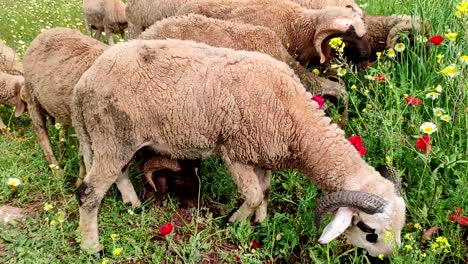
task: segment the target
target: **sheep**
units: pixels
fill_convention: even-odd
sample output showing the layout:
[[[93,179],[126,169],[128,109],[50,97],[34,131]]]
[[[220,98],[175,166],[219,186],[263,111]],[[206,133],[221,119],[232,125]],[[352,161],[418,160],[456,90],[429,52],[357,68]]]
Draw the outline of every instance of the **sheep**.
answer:
[[[288,0],[193,0],[180,7],[177,14],[183,14],[194,13],[220,19],[268,27],[276,33],[290,54],[303,65],[311,65],[328,64],[335,55],[333,49],[328,45],[328,41],[334,37],[341,36],[346,44],[344,51],[346,57],[360,69],[367,67],[370,50],[369,44],[365,36],[367,30],[361,15],[351,7],[329,7],[318,10],[305,9],[299,5]]]
[[[81,76],[91,65],[94,61],[108,46],[90,37],[86,36],[75,30],[63,28],[55,28],[44,31],[35,38],[26,52],[24,56],[24,70],[25,86],[21,91],[21,95],[27,104],[28,111],[32,120],[33,127],[37,135],[39,144],[42,148],[49,164],[59,164],[52,150],[46,125],[45,115],[48,115],[62,122],[64,131],[67,131],[71,124],[70,108],[71,98],[73,88]]]
[[[22,74],[23,70],[23,66],[21,62],[20,57],[16,54],[14,50],[9,47],[0,39],[0,71],[4,72],[19,75],[17,74]]]
[[[129,38],[132,39],[136,38],[144,31],[156,22],[165,18],[175,15],[179,7],[188,2],[190,0],[129,0],[126,7],[126,12],[128,19],[129,24],[128,27]]]
[[[127,19],[125,11],[126,5],[120,0],[83,0],[83,15],[86,29],[88,33],[92,34],[92,29],[96,29],[95,39],[99,40],[103,31],[105,32],[108,39],[108,45],[114,45],[113,36],[114,33],[120,33],[125,40],[125,30],[128,25]]]
[[[336,98],[347,95],[344,86],[339,82],[334,82],[322,77],[317,77],[300,65],[290,56],[285,47],[281,44],[281,40],[277,37],[276,33],[266,27],[235,23],[230,21],[225,21],[194,14],[190,14],[185,16],[180,16],[170,17],[157,22],[141,34],[138,38],[147,40],[154,39],[163,39],[170,38],[186,40],[191,40],[205,43],[211,46],[220,47],[231,48],[239,50],[260,51],[269,55],[276,59],[289,64],[301,78],[304,84],[309,91],[329,97]]]
[[[367,26],[367,37],[369,41],[371,49],[371,54],[370,58],[372,62],[377,59],[376,52],[382,52],[394,45],[397,38],[397,34],[401,32],[409,33],[412,42],[412,32],[418,32],[430,36],[430,29],[428,23],[422,23],[419,17],[414,17],[406,15],[375,16],[367,14],[360,10],[359,5],[352,0],[290,0],[306,8],[313,9],[320,9],[329,6],[337,6],[341,7],[350,6],[357,10],[359,9],[364,18],[364,20]]]
[[[12,106],[16,106],[16,113],[24,111],[25,106],[24,102],[20,99],[20,91],[24,84],[24,77],[20,75],[14,75],[6,73],[0,71],[0,104],[10,105]],[[6,126],[0,117],[0,130],[3,134],[7,135],[9,134]]]
[[[318,107],[292,70],[286,64],[261,53],[212,47],[205,44],[179,40],[137,40],[116,45],[104,52],[81,78],[75,87],[72,98],[72,119],[88,172],[77,192],[80,218],[81,248],[89,253],[100,249],[97,220],[99,206],[107,191],[115,181],[123,198],[134,206],[139,206],[140,202],[128,177],[128,163],[137,150],[144,147],[151,148],[162,156],[178,159],[194,159],[217,155],[221,157],[239,191],[245,198],[245,202],[228,220],[243,221],[255,211],[255,221],[260,222],[267,217],[267,194],[269,190],[271,170],[295,169],[312,179],[327,194],[317,205],[317,224],[326,212],[338,210],[331,223],[325,228],[318,242],[327,243],[343,233],[353,245],[366,248],[371,255],[391,254],[396,244],[400,244],[400,233],[404,224],[405,203],[392,181],[384,178],[361,158],[354,147],[345,139],[344,134]],[[387,232],[392,233],[395,243],[383,243]]]

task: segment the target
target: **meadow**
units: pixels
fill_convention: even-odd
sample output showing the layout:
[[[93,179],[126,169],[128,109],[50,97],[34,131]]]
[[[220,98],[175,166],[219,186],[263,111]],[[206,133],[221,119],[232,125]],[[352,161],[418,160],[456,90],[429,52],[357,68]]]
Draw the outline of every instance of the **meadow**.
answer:
[[[154,196],[143,176],[137,161],[132,164],[132,181],[143,203],[142,209],[134,211],[124,206],[116,187],[111,188],[101,206],[99,217],[101,243],[105,248],[102,254],[88,255],[79,250],[78,217],[78,205],[75,194],[78,171],[77,141],[73,134],[64,138],[59,127],[49,126],[53,147],[57,154],[57,144],[61,140],[66,142],[60,171],[49,167],[32,131],[30,119],[27,114],[15,119],[12,107],[0,106],[0,115],[10,130],[11,136],[0,135],[0,206],[9,205],[25,208],[29,217],[6,226],[0,225],[0,263],[362,263],[468,263],[468,220],[463,215],[468,216],[468,88],[468,2],[464,0],[371,0],[359,2],[367,13],[375,15],[407,14],[416,15],[431,23],[431,36],[441,36],[444,41],[426,50],[424,36],[417,36],[412,46],[404,35],[394,49],[383,53],[366,71],[357,73],[348,68],[343,68],[344,78],[349,94],[349,117],[345,122],[346,137],[360,135],[367,151],[363,157],[370,165],[389,164],[396,168],[402,179],[403,195],[407,204],[406,223],[402,235],[403,246],[389,259],[370,258],[361,250],[347,244],[341,238],[323,246],[317,242],[320,232],[314,228],[314,208],[321,193],[313,182],[294,171],[277,172],[273,174],[268,216],[265,222],[252,226],[248,222],[226,224],[226,216],[243,201],[219,158],[206,159],[198,173],[201,184],[199,202],[194,208],[182,208],[176,195],[169,194],[159,206],[154,205]],[[33,38],[45,29],[61,26],[84,30],[80,0],[0,0],[0,38],[22,56]],[[328,114],[335,120],[339,120],[341,108],[326,102]],[[161,227],[170,222],[175,227],[168,235],[160,235]],[[9,182],[11,178],[20,179],[20,185]]]

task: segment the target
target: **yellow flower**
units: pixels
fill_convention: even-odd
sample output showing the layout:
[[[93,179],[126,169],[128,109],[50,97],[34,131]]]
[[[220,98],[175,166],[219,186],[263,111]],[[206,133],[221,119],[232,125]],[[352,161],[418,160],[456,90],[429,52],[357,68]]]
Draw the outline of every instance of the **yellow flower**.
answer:
[[[377,59],[381,59],[380,58],[382,54],[382,52],[376,52]]]
[[[111,235],[111,239],[113,240],[117,240],[119,237],[119,235],[114,233],[112,234]]]
[[[58,212],[57,215],[57,220],[61,223],[63,223],[65,220],[65,214],[62,212]]]
[[[20,184],[21,186],[22,181],[20,179],[16,178],[9,178],[7,181],[7,185],[8,185],[13,188],[15,188],[19,186]]]
[[[447,66],[439,72],[446,76],[453,78],[454,77],[458,74],[458,71],[456,67],[454,66],[456,65],[449,65],[451,66]]]
[[[409,233],[408,233],[404,235],[404,239],[410,240],[411,238],[412,240],[412,235]]]
[[[392,163],[392,157],[387,155],[385,159],[386,160],[386,164],[387,164],[391,165]]]
[[[390,231],[386,231],[384,239],[383,238],[384,243],[386,243],[387,244],[392,242],[393,240],[393,235]]]
[[[312,71],[314,75],[318,76],[320,73],[321,72],[317,69],[313,69]]]
[[[334,37],[336,38],[332,38],[329,42],[330,47],[339,52],[339,53],[343,53],[344,51],[345,43],[343,42],[341,37]]]
[[[337,75],[341,77],[345,75],[347,73],[346,69],[340,67],[340,68],[337,69]]]
[[[442,54],[438,54],[436,55],[437,61],[438,63],[442,63],[444,58],[444,55]]]
[[[448,239],[445,237],[441,236],[436,238],[436,243],[440,244],[439,245],[439,247],[444,248],[449,248],[450,246],[449,242],[448,244]]]
[[[102,264],[108,264],[108,259],[103,259],[101,263]]]
[[[457,17],[461,18],[468,15],[468,1],[464,0],[466,1],[464,1],[460,3],[456,6],[456,10],[457,10],[455,14]]]
[[[436,86],[434,90],[439,93],[441,93],[443,90],[442,86],[440,84]]]
[[[405,45],[402,43],[397,43],[394,48],[397,52],[403,52],[405,49]]]
[[[424,122],[420,127],[420,131],[422,131],[424,133],[431,134],[437,131],[437,127],[434,123],[430,122]]]
[[[49,203],[45,203],[44,206],[44,211],[48,211],[54,208],[54,206],[53,205]]]
[[[460,59],[463,63],[468,64],[468,55],[462,55],[460,58]]]
[[[384,256],[383,254],[379,254],[378,257],[379,259],[383,260]]]
[[[356,85],[354,83],[350,88],[350,89],[355,90],[357,89]]]
[[[410,251],[414,249],[413,248],[411,245],[406,245],[404,246],[406,250]]]
[[[445,110],[441,108],[433,108],[433,114],[437,117],[439,117],[443,115],[444,113],[445,115]]]
[[[447,122],[451,121],[451,117],[448,115],[444,115],[439,118],[443,121]]]
[[[49,167],[53,170],[59,170],[60,168],[58,165],[54,164],[50,164]]]
[[[122,252],[122,248],[114,248],[114,251],[113,249],[112,253],[114,256],[119,256]]]
[[[426,253],[422,253],[421,256],[422,257],[426,257],[428,255]]]
[[[454,32],[449,32],[445,34],[445,37],[450,40],[450,41],[455,42],[458,34]]]
[[[50,226],[52,226],[56,225],[56,221],[55,220],[51,220],[50,222]]]
[[[365,89],[364,92],[365,95],[368,95],[370,91],[367,89]]]
[[[387,53],[387,56],[391,58],[394,58],[396,55],[395,50],[392,48],[390,48]]]
[[[427,42],[428,39],[425,37],[420,35],[416,37],[418,38],[417,39],[418,43],[423,43]]]
[[[422,228],[420,224],[419,223],[415,223],[414,226],[414,228],[419,229],[421,229]]]
[[[440,94],[436,92],[430,92],[426,94],[426,98],[430,99],[435,100],[439,97]]]

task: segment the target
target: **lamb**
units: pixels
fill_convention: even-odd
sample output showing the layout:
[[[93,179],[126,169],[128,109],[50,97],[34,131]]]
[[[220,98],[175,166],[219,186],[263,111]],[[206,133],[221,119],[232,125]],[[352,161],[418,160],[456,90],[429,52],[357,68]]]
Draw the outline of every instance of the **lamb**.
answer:
[[[65,132],[71,125],[70,107],[72,91],[82,74],[93,64],[95,60],[108,46],[90,37],[86,36],[75,30],[63,28],[54,28],[43,32],[34,39],[24,56],[24,71],[25,85],[21,92],[22,96],[27,104],[28,111],[32,120],[33,127],[38,137],[38,141],[43,150],[49,164],[59,164],[52,150],[47,130],[45,116],[48,115],[62,122]]]
[[[127,19],[125,11],[126,5],[120,0],[83,0],[83,14],[85,25],[87,30],[91,35],[92,29],[96,29],[95,39],[100,40],[102,32],[105,32],[108,39],[108,45],[114,45],[113,36],[114,33],[120,33],[125,40],[125,30],[128,25]]]
[[[25,106],[24,102],[20,99],[20,92],[21,88],[24,84],[24,77],[20,75],[14,75],[6,73],[0,71],[0,104],[10,105],[12,106],[16,106],[16,112],[23,111]],[[0,131],[4,134],[8,135],[8,131],[6,126],[0,117]]]
[[[361,11],[368,29],[367,32],[367,37],[369,41],[371,49],[371,62],[377,59],[376,52],[382,52],[394,45],[397,38],[397,34],[401,32],[409,33],[411,40],[413,32],[418,32],[430,36],[430,30],[428,23],[423,24],[419,17],[414,17],[406,15],[378,16],[369,15]],[[327,6],[342,6],[340,7],[351,6],[356,10],[360,7],[352,0],[290,0],[306,8],[313,9],[321,9]]]
[[[129,24],[128,27],[129,38],[132,39],[136,38],[144,31],[156,22],[165,18],[176,15],[178,8],[190,0],[129,0],[126,9]]]
[[[162,156],[178,159],[195,159],[216,155],[220,156],[245,200],[244,204],[230,217],[229,221],[243,221],[255,211],[255,221],[260,222],[267,217],[267,195],[270,183],[270,170],[296,169],[315,181],[323,191],[329,192],[317,205],[317,224],[327,211],[337,211],[331,223],[324,230],[318,242],[327,243],[343,233],[353,245],[366,248],[371,255],[391,254],[396,244],[400,244],[400,233],[404,224],[405,203],[394,182],[384,178],[361,158],[355,149],[345,138],[343,133],[318,107],[292,70],[285,64],[262,53],[211,47],[201,43],[171,39],[167,40],[137,40],[117,45],[105,51],[83,75],[75,87],[72,99],[72,118],[88,172],[77,193],[80,217],[81,248],[87,251],[100,250],[97,220],[100,203],[108,189],[115,181],[124,199],[136,207],[141,204],[128,177],[128,163],[139,148],[151,148]],[[387,231],[393,233],[394,243],[383,243]]]
[[[19,75],[17,74],[22,74],[23,70],[23,66],[19,57],[14,50],[9,47],[0,39],[0,71],[4,72]]]
[[[360,69],[367,67],[370,54],[369,44],[365,36],[367,31],[366,26],[359,12],[351,7],[329,7],[318,10],[306,9],[297,4],[287,0],[193,0],[180,7],[178,14],[196,13],[209,17],[262,26],[269,28],[274,31],[288,50],[289,54],[303,65],[311,65],[328,64],[335,55],[333,49],[328,45],[328,41],[334,37],[341,36],[346,44],[344,51],[345,57]]]
[[[190,14],[185,16],[177,16],[168,18],[157,22],[140,35],[138,39],[162,39],[171,38],[185,40],[191,40],[205,43],[211,46],[230,48],[239,50],[260,51],[288,64],[294,69],[297,75],[301,77],[303,83],[309,91],[325,96],[335,98],[347,95],[344,86],[339,82],[334,82],[322,77],[317,77],[296,62],[288,53],[275,33],[271,30],[265,27],[246,24],[242,24],[210,18],[194,14]]]

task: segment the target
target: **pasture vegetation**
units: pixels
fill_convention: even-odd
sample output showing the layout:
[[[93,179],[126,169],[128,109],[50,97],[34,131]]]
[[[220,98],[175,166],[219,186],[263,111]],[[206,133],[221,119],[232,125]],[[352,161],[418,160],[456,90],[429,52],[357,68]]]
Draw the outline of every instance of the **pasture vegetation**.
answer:
[[[468,131],[467,81],[468,57],[467,31],[468,21],[468,3],[464,0],[443,1],[437,0],[375,0],[361,3],[367,12],[374,15],[413,14],[431,22],[432,35],[440,35],[445,38],[442,43],[427,50],[417,37],[413,47],[403,35],[399,46],[385,53],[365,72],[356,74],[345,68],[347,72],[344,76],[350,96],[349,118],[346,122],[346,136],[360,135],[368,152],[363,158],[374,166],[384,163],[393,165],[402,176],[405,199],[407,203],[407,224],[403,231],[403,245],[389,261],[370,258],[341,240],[325,245],[318,244],[319,233],[314,227],[313,216],[316,200],[321,194],[314,184],[298,173],[291,171],[274,173],[270,197],[269,216],[264,223],[254,226],[247,223],[225,224],[226,217],[242,200],[226,170],[217,158],[206,160],[199,172],[201,180],[201,194],[199,206],[188,209],[179,208],[177,197],[169,195],[160,206],[153,206],[154,199],[136,162],[132,167],[132,178],[137,191],[144,202],[143,208],[135,213],[124,206],[116,188],[110,190],[101,207],[99,220],[101,243],[106,247],[103,255],[86,255],[79,251],[78,210],[74,184],[78,174],[77,141],[73,134],[66,139],[66,149],[62,163],[63,171],[50,169],[36,140],[28,117],[13,118],[13,109],[1,106],[0,114],[11,130],[12,137],[0,136],[0,205],[10,205],[26,208],[31,217],[6,227],[0,226],[0,262],[5,263],[367,263],[371,262],[414,263],[466,263],[468,254],[468,229],[449,217],[457,207],[468,211],[468,149],[467,145]],[[22,55],[34,37],[44,29],[62,26],[84,30],[80,0],[0,0],[0,38]],[[167,236],[158,235],[160,227],[167,222],[174,223],[174,230]],[[59,129],[49,126],[55,150],[59,139]],[[423,233],[435,225],[440,229],[424,241],[420,239]],[[339,119],[339,109],[332,106],[326,110],[333,119]],[[426,128],[425,132],[419,129],[424,122],[431,122],[437,129]],[[22,182],[14,188],[10,178],[17,178]]]

